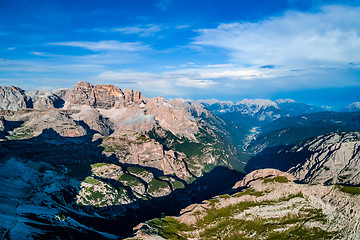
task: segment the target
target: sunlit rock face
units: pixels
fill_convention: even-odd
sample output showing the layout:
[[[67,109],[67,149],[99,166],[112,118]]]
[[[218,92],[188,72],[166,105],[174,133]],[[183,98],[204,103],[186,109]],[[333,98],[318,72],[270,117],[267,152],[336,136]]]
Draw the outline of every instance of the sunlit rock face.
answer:
[[[25,91],[18,87],[10,86],[12,87],[6,87],[2,86],[0,89],[0,110],[10,110],[15,111],[29,107],[31,107],[28,96],[25,93]]]
[[[66,94],[68,97],[70,104],[77,105],[86,105],[91,106],[97,108],[108,109],[115,108],[119,108],[130,105],[134,103],[139,103],[142,101],[140,92],[126,89],[122,91],[121,89],[113,85],[93,85],[87,82],[78,82],[76,86],[70,91]]]
[[[240,182],[236,184],[236,191],[229,194],[223,194],[197,204],[193,204],[183,209],[178,216],[168,216],[163,219],[154,219],[140,224],[134,228],[134,236],[127,239],[151,239],[151,235],[155,232],[165,240],[174,236],[181,239],[239,239],[243,238],[250,239],[265,239],[270,238],[279,239],[283,238],[288,239],[294,238],[305,239],[359,239],[360,231],[358,224],[360,220],[359,215],[360,210],[359,197],[355,192],[360,192],[354,188],[347,188],[336,186],[329,186],[309,184],[298,184],[292,181],[296,178],[288,173],[273,169],[261,169],[250,173]]]

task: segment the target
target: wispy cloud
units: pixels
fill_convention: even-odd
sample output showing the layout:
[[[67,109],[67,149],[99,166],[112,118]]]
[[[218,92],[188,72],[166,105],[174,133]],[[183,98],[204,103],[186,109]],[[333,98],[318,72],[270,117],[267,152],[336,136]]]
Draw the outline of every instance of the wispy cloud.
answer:
[[[139,51],[149,49],[149,46],[144,44],[140,42],[122,42],[111,40],[106,41],[93,42],[87,41],[80,41],[60,42],[48,43],[48,45],[67,46],[74,47],[78,47],[88,49],[95,52],[113,50],[129,52]]]
[[[290,11],[279,17],[274,17],[258,22],[239,22],[223,24],[214,29],[204,29],[198,30],[199,35],[195,40],[195,44],[208,47],[215,47],[227,50],[233,61],[250,64],[263,65],[295,65],[344,64],[358,60],[360,53],[360,23],[359,19],[360,13],[360,7],[349,7],[336,5],[322,7],[316,12],[306,13]]]
[[[131,26],[119,28],[115,28],[111,29],[111,31],[116,32],[120,32],[126,34],[137,34],[144,37],[154,35],[154,33],[158,32],[162,30],[162,26],[153,24],[149,24],[145,25],[141,25]]]
[[[243,67],[233,64],[219,64],[215,65],[194,66],[186,68],[179,67],[175,67],[170,71],[166,71],[158,73],[130,71],[109,71],[103,72],[94,78],[97,81],[110,82],[131,88],[139,89],[149,96],[163,95],[168,96],[199,97],[212,95],[225,97],[234,96],[239,96],[261,97],[265,94],[271,94],[286,91],[294,91],[304,89],[317,89],[327,87],[360,86],[356,76],[348,68],[339,66],[327,67],[326,66],[320,67],[316,66],[312,67],[267,67],[263,68],[255,66],[251,67]],[[337,81],[341,77],[343,81]]]
[[[192,79],[185,77],[183,77],[181,78],[176,79],[175,85],[177,86],[195,88],[202,88],[200,89],[208,88],[210,87],[218,84],[219,83],[212,80],[203,80]]]
[[[37,56],[45,56],[46,57],[57,56],[59,55],[55,55],[48,53],[44,52],[40,52],[34,51],[35,52],[30,52],[30,54]]]
[[[192,27],[188,24],[183,24],[185,25],[180,25],[176,26],[176,29],[183,29]]]
[[[171,0],[158,0],[158,1],[155,5],[156,7],[164,11],[168,9],[169,7],[169,3],[170,5]]]

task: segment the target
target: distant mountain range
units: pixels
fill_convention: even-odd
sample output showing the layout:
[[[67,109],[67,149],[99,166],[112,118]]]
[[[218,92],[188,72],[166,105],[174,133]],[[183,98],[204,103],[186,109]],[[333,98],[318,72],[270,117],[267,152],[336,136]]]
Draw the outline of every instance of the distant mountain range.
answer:
[[[303,114],[315,112],[324,111],[324,109],[310,105],[296,102],[290,99],[281,99],[274,101],[267,99],[244,99],[241,101],[234,103],[230,101],[220,101],[213,99],[209,100],[201,100],[195,101],[203,104],[206,108],[214,112],[215,114],[224,116],[225,118],[238,117],[250,120],[259,122],[261,124],[269,122],[277,119],[281,117],[286,117],[295,116]]]

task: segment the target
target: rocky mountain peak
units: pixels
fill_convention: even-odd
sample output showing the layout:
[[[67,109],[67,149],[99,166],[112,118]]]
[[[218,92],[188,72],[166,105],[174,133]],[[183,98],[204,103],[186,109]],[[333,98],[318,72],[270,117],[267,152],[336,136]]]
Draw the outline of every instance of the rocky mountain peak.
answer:
[[[134,92],[132,89],[126,89],[122,91],[121,89],[113,85],[93,85],[87,82],[82,81],[77,83],[74,87],[69,93],[70,96],[69,99],[70,104],[75,105],[86,105],[98,108],[109,109],[114,108],[118,108],[126,106],[135,103],[141,103],[141,94],[138,90]]]
[[[12,86],[9,87],[3,86],[1,87],[0,88],[0,110],[11,110],[15,111],[26,108],[31,107],[31,103],[25,93],[25,91],[18,87]]]

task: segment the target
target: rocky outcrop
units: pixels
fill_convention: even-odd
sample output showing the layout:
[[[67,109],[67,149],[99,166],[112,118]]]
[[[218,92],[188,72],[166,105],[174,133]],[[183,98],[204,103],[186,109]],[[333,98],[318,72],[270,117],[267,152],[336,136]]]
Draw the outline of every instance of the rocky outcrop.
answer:
[[[111,135],[114,131],[114,123],[104,116],[96,109],[92,107],[85,105],[82,106],[78,105],[71,109],[76,110],[75,113],[71,114],[71,118],[80,123],[85,123],[86,128],[87,126],[92,131],[94,131],[99,133],[103,136],[107,136]]]
[[[356,185],[360,185],[360,178],[359,174],[360,170],[360,132],[351,132],[349,133],[334,133],[320,136],[314,139],[302,143],[288,151],[287,153],[292,154],[293,157],[298,156],[303,156],[307,153],[305,159],[299,159],[300,163],[290,169],[288,171],[301,181],[308,183],[344,184]]]
[[[174,175],[181,179],[186,180],[191,177],[191,173],[187,170],[185,161],[186,157],[184,153],[172,151],[171,149],[165,150],[163,145],[156,141],[144,135],[140,135],[133,132],[126,132],[121,135],[113,135],[104,139],[103,145],[105,148],[105,153],[109,155],[115,154],[121,163],[154,168],[160,170],[165,175]]]
[[[51,93],[45,90],[36,90],[38,91],[28,93],[27,95],[31,98],[31,103],[32,101],[33,108],[38,109],[60,108],[64,105],[65,101],[60,97],[53,93]]]
[[[0,116],[0,132],[4,131],[5,127],[4,120],[5,122],[5,118],[2,116]]]
[[[278,177],[281,176],[286,178],[290,181],[292,181],[296,180],[296,178],[290,174],[286,172],[283,172],[279,170],[275,169],[258,169],[260,170],[256,170],[248,174],[240,181],[236,183],[233,187],[233,189],[241,188],[242,187],[246,187],[253,181],[255,181],[262,178],[274,177]]]
[[[86,105],[91,106],[97,108],[109,109],[114,108],[118,108],[122,107],[127,106],[133,103],[141,103],[141,93],[138,91],[133,92],[133,90],[124,90],[124,92],[119,88],[113,85],[93,85],[87,82],[78,82],[74,88],[66,94],[69,96],[69,100],[70,104],[77,105]]]
[[[129,239],[145,239],[150,236],[159,235],[165,239],[175,236],[186,239],[239,239],[243,238],[250,239],[293,239],[358,239],[360,235],[359,221],[360,215],[359,195],[352,195],[335,186],[296,184],[285,177],[293,179],[291,175],[270,169],[266,169],[251,173],[244,178],[248,180],[246,189],[231,195],[226,194],[218,196],[198,204],[191,205],[182,210],[179,216],[162,219],[154,219],[141,224],[133,230],[137,231],[134,237]],[[269,174],[276,174],[276,176],[260,178]]]
[[[86,135],[87,133],[86,129],[82,126],[77,123],[74,119],[72,119],[66,111],[60,111],[56,109],[45,111],[32,111],[28,116],[29,119],[22,125],[18,128],[14,129],[12,135],[21,138],[21,135],[26,135],[29,137],[34,137],[40,135],[44,130],[49,129],[56,132],[63,137],[77,137]],[[12,119],[20,119],[26,116],[18,116],[14,115]]]
[[[6,87],[2,86],[1,88],[0,86],[0,110],[8,110],[17,111],[21,109],[28,108],[32,107],[32,106],[31,102],[27,96],[26,97],[25,91],[18,87],[10,86],[12,87]]]
[[[157,97],[149,100],[145,106],[146,113],[153,115],[158,124],[164,129],[171,131],[175,135],[179,136],[183,136],[189,139],[194,140],[196,135],[199,131],[197,120],[191,113],[192,112],[188,110],[192,104],[186,103],[183,99],[178,99],[170,101],[165,100],[163,97]]]

